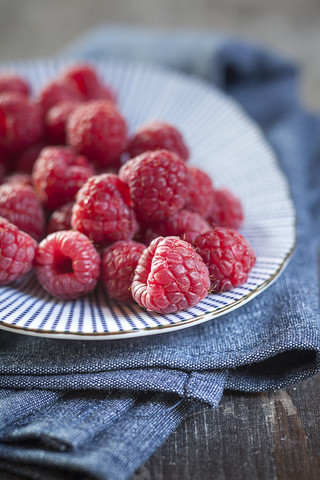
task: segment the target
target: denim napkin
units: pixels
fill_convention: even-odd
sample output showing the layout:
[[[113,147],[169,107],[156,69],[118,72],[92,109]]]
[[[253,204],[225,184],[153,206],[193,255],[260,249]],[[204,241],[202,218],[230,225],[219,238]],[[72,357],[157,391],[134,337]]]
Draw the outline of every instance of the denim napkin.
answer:
[[[95,30],[64,51],[63,55],[86,59],[100,59],[119,58],[157,64],[191,74],[216,85],[235,98],[260,125],[278,157],[280,167],[288,178],[298,217],[298,239],[295,254],[282,276],[267,290],[241,308],[217,319],[188,329],[165,334],[117,341],[74,341],[39,338],[4,332],[0,332],[0,464],[1,478],[38,478],[46,480],[66,478],[126,480],[156,450],[187,415],[201,402],[216,407],[225,389],[253,392],[282,388],[318,373],[320,365],[320,333],[318,297],[317,249],[319,245],[320,221],[320,118],[304,110],[299,101],[297,86],[297,71],[289,62],[271,53],[223,36],[189,31],[170,33],[115,27]]]

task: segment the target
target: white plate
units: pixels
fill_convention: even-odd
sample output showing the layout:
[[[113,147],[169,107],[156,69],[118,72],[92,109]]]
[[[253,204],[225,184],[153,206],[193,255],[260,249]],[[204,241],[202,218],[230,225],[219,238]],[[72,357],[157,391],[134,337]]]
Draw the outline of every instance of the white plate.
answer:
[[[155,68],[118,62],[96,63],[101,76],[113,86],[118,93],[120,109],[126,118],[131,129],[150,119],[162,119],[177,125],[184,135],[191,152],[191,163],[200,166],[212,176],[215,186],[228,186],[242,201],[245,212],[245,222],[242,232],[256,250],[257,262],[251,273],[247,283],[228,292],[209,295],[196,306],[180,313],[165,315],[148,312],[135,304],[127,305],[110,301],[101,289],[86,297],[75,301],[58,301],[42,290],[34,276],[30,275],[19,283],[0,288],[0,328],[15,332],[59,338],[88,339],[108,339],[132,337],[171,331],[200,323],[217,317],[233,310],[250,301],[276,280],[286,265],[295,245],[295,213],[286,180],[280,170],[274,154],[266,142],[260,130],[232,100],[217,90],[195,79]],[[65,66],[64,62],[50,61],[38,61],[1,66],[2,70],[11,68],[28,78],[36,90]]]

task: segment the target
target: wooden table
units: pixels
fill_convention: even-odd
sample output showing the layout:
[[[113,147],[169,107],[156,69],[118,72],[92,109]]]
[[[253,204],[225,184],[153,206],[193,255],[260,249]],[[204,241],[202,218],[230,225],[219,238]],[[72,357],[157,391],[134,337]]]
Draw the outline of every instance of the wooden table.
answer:
[[[307,106],[320,110],[320,63],[319,56],[320,34],[320,5],[318,0],[279,0],[275,2],[258,2],[254,0],[164,0],[157,2],[146,0],[121,0],[107,2],[103,0],[56,0],[50,3],[39,0],[0,0],[0,61],[53,54],[86,30],[101,22],[139,24],[155,27],[193,27],[227,31],[255,43],[259,43],[291,57],[304,68],[303,85],[303,95]],[[275,392],[252,395],[229,393],[224,396],[217,410],[202,406],[186,419],[165,443],[134,476],[134,480],[143,480],[280,479],[320,479],[320,375],[288,389]]]

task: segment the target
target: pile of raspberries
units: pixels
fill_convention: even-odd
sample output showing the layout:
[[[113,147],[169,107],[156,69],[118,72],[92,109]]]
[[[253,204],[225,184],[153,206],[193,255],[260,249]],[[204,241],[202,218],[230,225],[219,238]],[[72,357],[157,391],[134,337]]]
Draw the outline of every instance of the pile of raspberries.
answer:
[[[126,121],[117,106],[117,97],[112,87],[103,83],[94,67],[88,64],[76,63],[61,73],[35,95],[31,95],[30,84],[17,74],[0,73],[0,285],[6,285],[21,278],[33,268],[41,286],[54,296],[63,299],[74,299],[93,291],[98,282],[102,283],[109,298],[126,302],[135,301],[148,310],[164,313],[174,313],[195,305],[209,293],[227,290],[245,283],[256,260],[255,252],[238,230],[244,220],[241,202],[227,189],[216,189],[208,175],[197,167],[188,165],[189,151],[181,132],[173,125],[157,119],[140,126],[130,137]]]

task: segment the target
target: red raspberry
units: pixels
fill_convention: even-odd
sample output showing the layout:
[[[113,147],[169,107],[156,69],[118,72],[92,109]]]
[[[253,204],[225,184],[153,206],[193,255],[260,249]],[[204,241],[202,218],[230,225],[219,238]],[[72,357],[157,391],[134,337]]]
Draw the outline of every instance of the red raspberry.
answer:
[[[17,171],[16,172],[9,175],[5,177],[4,182],[7,184],[16,184],[25,185],[30,187],[34,186],[32,184],[32,180],[31,175],[28,174],[23,172]]]
[[[86,236],[78,232],[72,231],[61,231],[52,234],[45,238],[39,245],[35,256],[34,267],[40,284],[51,294],[59,298],[66,299],[72,299],[77,298],[90,292],[95,288],[100,272],[100,258],[95,248]]]
[[[127,127],[124,119],[113,103],[106,101],[91,101],[79,106],[71,115],[67,123],[67,142],[79,153],[85,155],[93,162],[102,167],[107,167],[115,164],[126,147],[127,139]]]
[[[152,152],[147,152],[127,162],[120,170],[119,175],[121,180],[128,183],[135,210],[140,221],[151,222],[161,221],[172,215],[177,211],[183,208],[189,187],[190,179],[189,171],[186,165],[175,153],[163,150]]]
[[[191,183],[186,204],[187,209],[195,212],[200,214],[201,216],[206,217],[209,213],[211,206],[210,200],[211,200],[213,192],[213,186],[211,178],[203,171],[199,168],[191,166],[189,169],[191,176]]]
[[[0,94],[10,92],[17,93],[25,96],[29,96],[30,92],[30,87],[26,80],[13,73],[0,73]]]
[[[147,123],[139,127],[134,135],[130,140],[128,147],[129,154],[132,158],[145,152],[163,149],[176,153],[181,159],[186,161],[190,155],[187,147],[181,134],[177,128],[170,124],[162,121],[155,120]]]
[[[190,244],[182,240],[178,237],[159,237],[153,241],[140,258],[132,284],[132,295],[135,301],[149,310],[156,311],[160,313],[174,313],[192,306],[196,304],[207,295],[210,285],[210,281],[208,271],[201,258],[194,250]]]
[[[54,211],[50,217],[46,230],[46,234],[48,235],[57,231],[68,230],[72,229],[71,223],[72,209],[75,202],[69,202],[58,209]]]
[[[43,132],[43,118],[41,110],[38,106],[29,102],[27,98],[19,94],[12,93],[0,94],[0,149],[9,153],[18,153],[36,143],[42,138]]]
[[[210,230],[209,224],[197,213],[185,209],[177,212],[162,223],[151,226],[146,232],[143,238],[146,244],[148,244],[154,239],[160,236],[166,237],[167,236],[178,236],[182,239],[190,243],[191,243],[201,234]]]
[[[47,111],[45,118],[45,126],[46,136],[50,144],[64,145],[66,142],[66,124],[69,117],[72,112],[79,106],[80,102],[72,101],[68,101],[57,104]]]
[[[229,290],[246,282],[250,271],[255,264],[256,260],[255,252],[249,244],[240,233],[235,230],[221,227],[218,227],[213,230],[200,235],[194,242],[194,246],[201,257],[207,266],[209,270],[212,292],[219,292],[225,290]]]
[[[77,90],[68,84],[64,83],[59,80],[54,80],[46,85],[39,93],[38,101],[45,113],[54,106],[60,103],[72,101],[79,102],[83,100],[82,97]]]
[[[35,192],[31,187],[17,183],[11,184],[4,184],[0,186],[0,216],[2,216],[22,230],[38,240],[42,237],[45,223],[44,214],[41,204]]]
[[[210,203],[210,210],[208,215],[207,220],[212,227],[218,226],[231,228],[238,229],[242,225],[244,216],[242,206],[238,198],[235,197],[232,192],[226,189],[222,189],[220,190],[214,190],[212,194],[212,199]]]
[[[78,190],[86,182],[88,178],[94,174],[94,170],[85,157],[77,156],[69,147],[47,147],[42,150],[34,166],[32,175],[34,186],[43,204],[50,210],[58,208],[68,202],[73,201]]]
[[[38,157],[41,151],[45,146],[44,144],[36,144],[24,150],[16,159],[15,168],[20,171],[30,174],[32,173],[32,171],[34,164]]]
[[[100,175],[91,177],[79,191],[77,195],[76,202],[73,208],[72,221],[72,226],[79,231],[87,235],[92,241],[106,245],[119,240],[131,240],[137,229],[137,224],[133,210],[130,207],[130,197],[128,187],[115,174],[102,174]]]
[[[134,274],[138,261],[146,246],[141,243],[133,241],[118,241],[105,249],[102,255],[101,262],[101,279],[108,296],[113,299],[127,302],[132,301],[131,286]]]
[[[78,63],[68,68],[62,76],[63,82],[69,84],[81,94],[85,100],[102,100],[115,101],[115,97],[110,87],[101,84],[96,72],[93,67],[85,63]]]
[[[25,274],[31,270],[37,244],[35,240],[26,233],[21,231],[14,225],[0,216],[0,286],[5,285],[20,278]]]

